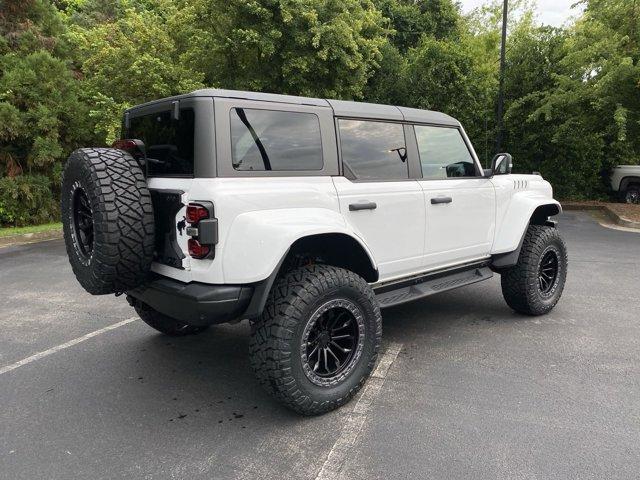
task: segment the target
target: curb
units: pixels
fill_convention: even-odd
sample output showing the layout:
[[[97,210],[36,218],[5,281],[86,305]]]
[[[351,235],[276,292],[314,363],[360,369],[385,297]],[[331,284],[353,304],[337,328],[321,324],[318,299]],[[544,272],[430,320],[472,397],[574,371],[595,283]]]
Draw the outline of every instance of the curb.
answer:
[[[0,237],[0,248],[11,246],[21,245],[57,239],[63,238],[62,228],[48,231],[39,232],[15,235]]]
[[[562,204],[563,210],[586,211],[598,211],[602,212],[612,221],[617,225],[629,228],[640,229],[640,222],[632,221],[619,215],[607,205],[589,204]]]

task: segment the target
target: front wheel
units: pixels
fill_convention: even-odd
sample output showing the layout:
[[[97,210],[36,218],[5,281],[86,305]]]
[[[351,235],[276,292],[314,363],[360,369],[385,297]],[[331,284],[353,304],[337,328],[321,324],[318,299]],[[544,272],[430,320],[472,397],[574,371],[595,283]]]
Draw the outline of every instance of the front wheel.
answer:
[[[566,246],[557,229],[549,226],[531,225],[527,230],[517,264],[501,272],[501,283],[503,296],[508,305],[517,312],[529,315],[541,315],[549,312],[558,302],[562,294],[566,280],[568,260]]]
[[[306,415],[322,414],[341,406],[356,394],[370,374],[376,362],[382,331],[380,311],[371,288],[366,281],[354,273],[340,268],[323,265],[312,265],[293,270],[280,278],[273,287],[262,315],[252,324],[251,341],[251,363],[261,384],[273,395],[291,409]]]

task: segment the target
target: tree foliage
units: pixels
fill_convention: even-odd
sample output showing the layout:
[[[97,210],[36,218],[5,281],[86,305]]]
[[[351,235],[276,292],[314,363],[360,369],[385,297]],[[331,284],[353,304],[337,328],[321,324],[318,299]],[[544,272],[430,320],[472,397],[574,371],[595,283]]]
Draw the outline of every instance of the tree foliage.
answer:
[[[0,14],[0,223],[21,223],[44,220],[36,214],[55,215],[54,200],[64,159],[77,146],[109,144],[119,133],[122,110],[132,105],[204,87],[214,87],[360,100],[440,110],[461,119],[484,162],[493,155],[502,2],[491,0],[465,17],[453,0],[2,0]],[[513,0],[509,5],[520,13],[510,15],[505,92],[505,148],[513,153],[518,171],[539,171],[552,182],[559,197],[592,198],[607,194],[606,179],[611,166],[618,163],[637,163],[640,156],[640,0],[582,0],[585,11],[574,23],[560,29],[537,25],[530,0]],[[16,213],[16,205],[24,205],[27,211]]]
[[[507,84],[507,144],[516,155],[522,169],[540,171],[550,179],[561,197],[592,198],[606,194],[608,175],[614,164],[636,164],[640,157],[640,67],[638,63],[640,53],[637,21],[640,8],[636,1],[614,0],[590,0],[582,17],[570,28],[565,30],[536,27],[529,23],[516,30],[510,38]]]
[[[385,22],[380,12],[367,0],[268,0],[247,2],[243,0],[188,0],[176,21],[176,29],[181,32],[183,50],[182,61],[205,74],[205,83],[235,89],[280,92],[289,94],[341,98],[361,97],[363,88],[381,58],[380,50],[385,41]]]

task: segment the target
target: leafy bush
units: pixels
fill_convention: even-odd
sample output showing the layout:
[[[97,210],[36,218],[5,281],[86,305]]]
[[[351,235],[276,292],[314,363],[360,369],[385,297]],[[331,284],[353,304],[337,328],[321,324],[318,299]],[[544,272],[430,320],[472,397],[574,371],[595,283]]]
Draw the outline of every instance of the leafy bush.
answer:
[[[0,178],[0,225],[7,226],[21,226],[48,222],[58,218],[58,206],[53,197],[50,178],[40,175],[22,175],[15,177],[8,177]]]

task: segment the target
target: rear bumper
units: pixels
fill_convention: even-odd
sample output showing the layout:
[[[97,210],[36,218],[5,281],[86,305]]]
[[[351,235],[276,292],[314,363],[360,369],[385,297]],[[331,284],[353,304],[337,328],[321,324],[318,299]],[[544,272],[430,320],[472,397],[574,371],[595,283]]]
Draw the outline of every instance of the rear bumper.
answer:
[[[213,285],[196,282],[184,283],[169,278],[159,278],[143,286],[127,292],[127,294],[143,302],[159,312],[190,325],[202,326],[226,322],[243,318],[254,292],[254,285]]]

